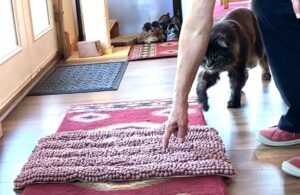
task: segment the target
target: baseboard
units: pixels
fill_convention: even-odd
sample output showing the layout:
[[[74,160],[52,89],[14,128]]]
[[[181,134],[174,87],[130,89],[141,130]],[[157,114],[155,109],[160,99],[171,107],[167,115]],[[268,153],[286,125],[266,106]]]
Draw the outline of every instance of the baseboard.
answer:
[[[17,92],[15,96],[13,96],[10,100],[0,111],[0,126],[1,124],[1,123],[16,106],[24,99],[29,92],[43,77],[45,75],[52,69],[54,68],[57,63],[61,58],[61,56],[57,54],[44,66],[43,67],[30,81],[26,84],[25,85],[21,90]],[[1,136],[1,125],[0,127],[0,138]]]

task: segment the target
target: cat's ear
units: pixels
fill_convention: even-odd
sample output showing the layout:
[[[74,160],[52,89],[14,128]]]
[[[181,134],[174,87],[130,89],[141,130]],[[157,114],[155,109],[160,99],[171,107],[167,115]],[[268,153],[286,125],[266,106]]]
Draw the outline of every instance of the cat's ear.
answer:
[[[220,35],[218,38],[217,42],[218,44],[219,45],[224,48],[228,48],[230,45],[230,43],[227,37],[225,36],[227,35]]]

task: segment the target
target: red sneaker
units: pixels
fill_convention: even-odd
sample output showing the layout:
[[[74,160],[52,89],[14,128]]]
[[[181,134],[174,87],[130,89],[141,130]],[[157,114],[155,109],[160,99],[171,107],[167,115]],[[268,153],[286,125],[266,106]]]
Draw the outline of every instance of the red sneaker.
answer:
[[[286,173],[293,176],[298,177],[300,177],[300,156],[296,156],[298,157],[291,158],[290,160],[286,161],[285,160],[282,164],[282,170]]]
[[[258,140],[262,143],[266,145],[273,146],[288,146],[293,145],[300,144],[300,134],[293,133],[282,130],[276,126],[261,130],[256,136]]]

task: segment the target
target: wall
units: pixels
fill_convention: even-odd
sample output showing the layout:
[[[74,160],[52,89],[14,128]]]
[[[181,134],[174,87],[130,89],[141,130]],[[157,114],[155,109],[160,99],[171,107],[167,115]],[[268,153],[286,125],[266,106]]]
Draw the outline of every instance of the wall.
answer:
[[[63,0],[63,7],[64,13],[63,17],[64,21],[64,25],[65,31],[69,33],[70,37],[70,39],[71,43],[75,41],[77,38],[76,25],[75,18],[76,14],[76,10],[74,6],[74,0]]]
[[[85,40],[88,41],[100,40],[101,42],[101,46],[105,54],[110,54],[112,51],[110,35],[109,28],[108,7],[108,0],[93,0],[85,1],[81,0],[81,8],[83,23],[83,27],[85,36]]]
[[[181,0],[182,8],[182,12],[183,20],[185,18],[188,12],[189,8],[190,5],[191,7],[191,2],[193,1],[189,0]]]
[[[33,35],[29,5],[29,0],[25,0],[21,1],[17,0],[13,0],[16,14],[16,18],[17,28],[19,40],[19,46],[18,50],[12,57],[0,64],[0,110],[32,79],[57,53],[57,47],[56,34],[54,22],[53,9],[52,0],[48,0],[50,12],[50,28],[36,40]]]
[[[118,20],[120,27],[120,34],[128,34],[140,32],[142,31],[142,28],[145,22],[151,22],[157,19],[162,15],[168,12],[172,15],[173,11],[173,0],[109,0],[108,3],[109,11],[109,15],[110,19],[114,19]]]

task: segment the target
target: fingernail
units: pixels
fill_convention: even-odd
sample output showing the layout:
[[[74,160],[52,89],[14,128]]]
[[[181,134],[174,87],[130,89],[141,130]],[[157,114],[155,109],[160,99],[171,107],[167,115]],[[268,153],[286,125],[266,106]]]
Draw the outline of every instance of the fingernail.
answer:
[[[184,138],[178,138],[178,142],[181,143],[185,142],[184,141]]]
[[[300,18],[300,13],[297,13],[296,16],[299,20]]]

